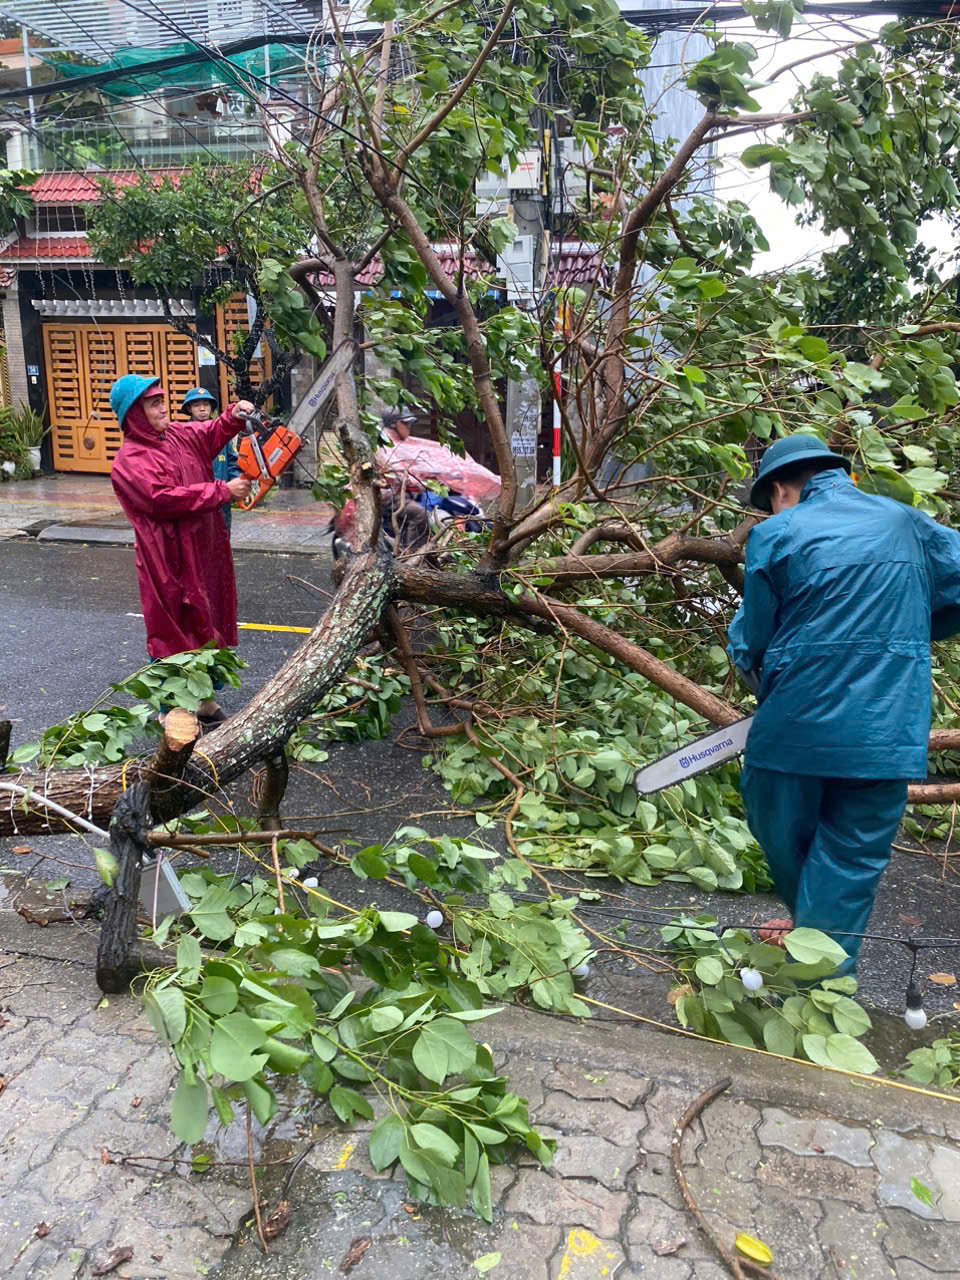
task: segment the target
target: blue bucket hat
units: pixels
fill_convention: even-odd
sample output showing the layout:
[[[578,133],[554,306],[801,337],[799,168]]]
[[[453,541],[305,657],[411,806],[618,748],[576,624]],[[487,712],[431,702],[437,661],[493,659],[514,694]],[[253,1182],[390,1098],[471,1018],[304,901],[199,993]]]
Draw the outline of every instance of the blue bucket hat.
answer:
[[[112,410],[115,414],[122,429],[126,414],[138,399],[150,388],[159,384],[160,380],[159,376],[150,377],[134,374],[127,374],[116,380],[112,386],[109,397]]]
[[[814,464],[821,470],[841,467],[849,474],[851,467],[849,460],[829,450],[827,446],[815,436],[804,434],[795,434],[778,440],[766,449],[762,457],[750,493],[750,502],[756,509],[771,512],[769,491],[771,481],[787,468],[800,464]]]
[[[195,387],[187,392],[182,402],[181,409],[186,409],[189,404],[199,401],[208,401],[215,404],[217,399],[211,392],[201,387]]]

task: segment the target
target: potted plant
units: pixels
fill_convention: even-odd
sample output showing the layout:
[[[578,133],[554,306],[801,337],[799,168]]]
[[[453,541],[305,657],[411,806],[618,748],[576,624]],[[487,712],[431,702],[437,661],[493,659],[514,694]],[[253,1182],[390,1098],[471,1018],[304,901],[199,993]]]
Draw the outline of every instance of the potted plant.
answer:
[[[18,410],[10,408],[3,410],[0,422],[0,430],[10,440],[26,452],[33,474],[40,471],[40,458],[42,441],[49,431],[51,427],[44,425],[44,416],[22,402]]]

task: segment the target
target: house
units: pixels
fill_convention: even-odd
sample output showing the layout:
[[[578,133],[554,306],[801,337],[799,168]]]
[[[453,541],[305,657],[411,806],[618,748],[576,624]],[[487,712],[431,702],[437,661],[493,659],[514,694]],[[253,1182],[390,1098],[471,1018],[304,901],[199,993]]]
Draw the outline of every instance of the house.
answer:
[[[202,368],[196,343],[167,323],[159,299],[134,286],[125,273],[109,269],[93,259],[87,237],[84,207],[103,198],[92,174],[53,171],[42,174],[29,188],[35,204],[33,217],[0,250],[0,270],[6,275],[2,311],[12,401],[24,400],[40,412],[46,407],[52,427],[45,462],[56,471],[108,472],[122,437],[109,405],[109,388],[117,377],[129,372],[159,374],[174,410],[189,387],[207,384],[223,403],[230,395],[224,368]],[[234,297],[210,318],[198,312],[199,288],[175,301],[173,310],[228,349],[236,332],[249,324],[245,296]],[[117,170],[107,176],[118,190],[140,179],[138,170]],[[151,172],[176,179],[178,169]]]
[[[229,159],[269,150],[274,141],[243,95],[217,81],[223,70],[208,62],[109,86],[109,107],[79,116],[59,111],[54,118],[39,110],[17,125],[7,125],[7,166],[42,171],[30,188],[35,206],[32,216],[0,244],[0,300],[7,351],[8,396],[49,414],[52,430],[44,450],[44,466],[63,471],[107,472],[121,437],[107,400],[111,383],[124,372],[159,373],[174,410],[188,387],[202,383],[225,401],[230,394],[224,370],[205,366],[195,344],[166,321],[158,299],[91,257],[84,206],[102,199],[99,183],[105,176],[117,191],[138,180],[144,171],[173,179],[196,157]],[[68,47],[104,65],[104,49],[112,51],[107,66],[121,67],[171,53],[184,21],[197,21],[189,0],[171,0],[165,21],[150,19],[149,31],[139,29],[130,8],[111,0],[82,2],[83,20],[56,0],[12,0],[18,17],[57,48]],[[212,41],[252,31],[273,32],[278,21],[309,31],[315,17],[310,0],[280,9],[269,0],[210,0],[201,34]],[[688,62],[700,55],[701,37],[668,32],[648,73],[660,107],[659,137],[683,135],[697,109],[691,94],[666,85],[681,58]],[[594,276],[597,248],[563,239],[562,209],[546,265],[547,280],[563,285]],[[248,325],[246,297],[236,296],[209,319],[198,312],[199,289],[176,301],[176,312],[229,348],[234,334]],[[302,49],[270,44],[254,54],[259,76],[272,75],[294,99],[304,87]],[[553,188],[573,200],[584,177],[573,159]],[[458,254],[438,245],[451,273],[458,268]],[[297,122],[286,98],[284,128],[295,133]],[[433,320],[444,324],[444,303],[438,299]],[[464,267],[472,274],[489,269],[471,259]],[[372,284],[379,275],[373,263],[364,283]],[[297,370],[294,394],[308,372]],[[34,61],[25,47],[24,68]],[[470,426],[462,423],[470,447]]]

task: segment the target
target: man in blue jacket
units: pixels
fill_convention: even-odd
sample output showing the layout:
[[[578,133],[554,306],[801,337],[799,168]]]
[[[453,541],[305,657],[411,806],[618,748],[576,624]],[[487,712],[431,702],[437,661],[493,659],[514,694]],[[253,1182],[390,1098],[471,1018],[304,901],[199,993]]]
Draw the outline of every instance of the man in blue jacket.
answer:
[[[773,515],[753,530],[747,542],[744,600],[729,629],[728,654],[758,698],[758,710],[747,741],[741,787],[751,831],[766,852],[778,893],[791,911],[793,926],[815,927],[833,935],[850,957],[844,971],[852,972],[879,881],[906,804],[908,779],[925,778],[930,717],[930,642],[960,632],[960,535],[901,503],[860,492],[849,477],[850,463],[810,435],[795,435],[778,440],[764,454],[750,494],[752,505]],[[760,934],[775,942],[791,921],[771,921]]]

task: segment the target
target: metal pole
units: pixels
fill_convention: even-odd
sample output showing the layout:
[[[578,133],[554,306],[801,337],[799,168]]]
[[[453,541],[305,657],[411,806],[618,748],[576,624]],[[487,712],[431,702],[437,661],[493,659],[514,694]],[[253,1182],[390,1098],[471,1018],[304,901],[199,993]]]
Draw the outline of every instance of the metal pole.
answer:
[[[30,63],[30,54],[28,32],[26,25],[21,25],[22,46],[24,59],[25,85],[28,91],[28,106],[32,130],[36,123],[34,99],[29,92],[32,87],[32,77]]]
[[[516,471],[518,490],[516,509],[519,513],[533,505],[536,497],[537,471],[537,447],[541,418],[541,403],[539,383],[533,375],[525,374],[521,379],[508,381],[507,391],[507,424]],[[526,309],[532,309],[543,278],[543,251],[545,236],[545,202],[539,194],[525,194],[512,199],[513,220],[517,227],[519,237],[529,237],[532,260],[532,293],[518,299],[518,305]]]

